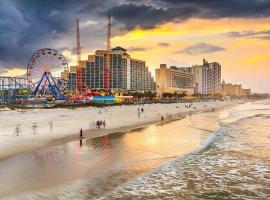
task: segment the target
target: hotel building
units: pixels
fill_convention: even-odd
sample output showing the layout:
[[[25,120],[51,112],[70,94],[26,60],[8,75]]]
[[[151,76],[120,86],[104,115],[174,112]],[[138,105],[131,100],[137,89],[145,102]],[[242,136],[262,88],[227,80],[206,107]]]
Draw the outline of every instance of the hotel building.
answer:
[[[153,78],[147,67],[145,62],[137,59],[131,58],[129,54],[127,54],[127,50],[121,47],[117,47],[110,50],[110,81],[109,86],[112,91],[135,91],[139,92],[150,91],[155,91],[156,89],[155,83]],[[79,62],[82,69],[81,75],[82,77],[78,79],[81,80],[81,84],[83,89],[104,89],[105,63],[105,55],[106,51],[102,50],[97,50],[94,55],[89,55],[87,60]],[[78,86],[74,85],[74,73],[71,69],[71,74],[69,74],[70,82],[69,80],[70,86],[68,87],[74,91],[74,88],[78,88]]]
[[[76,91],[77,86],[76,82],[77,84],[76,78],[77,80],[76,75],[76,66],[71,66],[68,74],[68,91]]]
[[[159,69],[155,70],[156,79],[157,89],[158,96],[163,96],[161,95],[165,92],[176,93],[182,93],[193,94],[194,90],[194,76],[192,73],[186,72],[174,66],[172,66],[168,68],[165,64],[161,64]]]
[[[221,88],[223,96],[230,96],[235,97],[246,96],[250,96],[251,92],[251,90],[250,89],[246,89],[242,88],[242,86],[238,84],[227,83],[226,84],[224,80],[223,81],[221,85]]]
[[[203,63],[203,65],[196,65],[192,66],[192,72],[194,76],[195,80],[195,89],[197,93],[206,94],[211,94],[220,93],[221,91],[221,65],[217,62],[208,63],[204,58]]]

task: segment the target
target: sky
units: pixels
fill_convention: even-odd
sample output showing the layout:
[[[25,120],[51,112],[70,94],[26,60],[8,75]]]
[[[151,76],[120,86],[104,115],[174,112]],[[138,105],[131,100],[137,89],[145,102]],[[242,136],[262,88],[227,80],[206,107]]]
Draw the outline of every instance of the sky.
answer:
[[[226,82],[239,83],[245,88],[250,88],[256,92],[270,92],[270,7],[270,0],[135,0],[14,0],[0,0],[0,75],[11,76],[23,76],[26,72],[26,66],[32,54],[37,50],[43,48],[53,48],[63,53],[71,66],[76,63],[76,19],[80,19],[81,44],[82,48],[82,59],[87,59],[87,55],[93,54],[96,49],[105,49],[107,18],[108,14],[112,16],[112,47],[121,46],[129,51],[131,57],[144,60],[153,74],[155,68],[162,64],[184,67],[202,63],[203,57],[210,62],[217,61],[222,65],[222,77]]]

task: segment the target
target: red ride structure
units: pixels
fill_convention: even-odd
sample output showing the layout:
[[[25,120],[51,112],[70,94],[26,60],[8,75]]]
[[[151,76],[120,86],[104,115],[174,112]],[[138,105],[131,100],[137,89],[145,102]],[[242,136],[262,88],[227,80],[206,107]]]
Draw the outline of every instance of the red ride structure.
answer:
[[[77,44],[77,63],[76,72],[77,76],[76,77],[76,82],[77,90],[80,94],[81,93],[83,88],[82,79],[82,69],[80,65],[81,58],[81,54],[80,39],[80,34],[79,23],[79,19],[77,19],[76,22],[76,28]]]
[[[108,19],[108,25],[107,36],[107,40],[105,56],[105,70],[104,85],[104,89],[108,91],[110,88],[110,56],[111,52],[110,54],[111,48],[111,17],[109,14]]]

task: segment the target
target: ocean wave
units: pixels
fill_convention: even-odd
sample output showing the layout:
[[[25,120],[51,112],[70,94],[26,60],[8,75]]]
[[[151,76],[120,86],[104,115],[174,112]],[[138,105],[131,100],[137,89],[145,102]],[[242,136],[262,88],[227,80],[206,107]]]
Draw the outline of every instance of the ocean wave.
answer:
[[[109,193],[100,198],[101,200],[114,199],[267,199],[270,195],[270,191],[269,187],[270,181],[270,169],[269,156],[266,151],[269,145],[265,141],[270,134],[269,128],[266,130],[259,127],[268,127],[270,115],[269,109],[251,109],[248,111],[242,112],[241,110],[233,111],[226,120],[220,122],[221,127],[204,141],[200,148],[190,153],[167,162],[161,166],[145,174],[138,176],[119,186]]]
[[[193,151],[183,156],[180,156],[172,160],[168,161],[159,167],[155,168],[151,171],[144,174],[138,176],[130,180],[124,184],[116,188],[110,193],[100,198],[100,200],[111,199],[135,199],[133,198],[147,199],[151,196],[155,196],[155,199],[159,199],[159,197],[170,196],[173,200],[175,197],[175,191],[180,191],[184,188],[187,187],[187,183],[183,182],[179,182],[178,178],[175,182],[173,181],[169,181],[169,177],[179,177],[183,175],[181,170],[178,170],[176,166],[177,166],[181,163],[185,165],[191,164],[197,157],[199,155],[213,147],[215,142],[227,131],[228,127],[221,127],[209,136],[202,144],[200,148]],[[164,189],[163,186],[166,184],[173,187]],[[158,187],[158,183],[162,183],[162,187]],[[147,181],[147,185],[145,184]]]

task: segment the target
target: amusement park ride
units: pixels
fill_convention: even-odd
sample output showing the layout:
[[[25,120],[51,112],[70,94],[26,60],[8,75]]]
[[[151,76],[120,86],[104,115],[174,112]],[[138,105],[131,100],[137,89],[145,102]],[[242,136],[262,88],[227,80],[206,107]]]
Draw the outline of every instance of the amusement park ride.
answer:
[[[27,78],[28,86],[33,90],[32,97],[50,95],[54,98],[58,100],[65,100],[64,91],[65,80],[61,80],[55,81],[55,75],[61,71],[68,71],[68,64],[66,59],[59,51],[52,49],[48,48],[44,48],[40,49],[33,54],[30,59],[27,66]]]
[[[111,51],[110,53],[111,49],[111,17],[109,14],[108,18],[108,22],[107,37],[106,49],[105,58],[105,70],[104,85],[106,90],[108,91],[110,88],[110,57]]]
[[[27,65],[27,78],[9,77],[0,77],[0,104],[7,103],[10,99],[14,102],[30,99],[36,100],[43,99],[65,100],[68,98],[64,95],[68,92],[68,71],[69,73],[68,63],[65,57],[57,50],[49,48],[42,48],[33,53]],[[96,96],[98,95],[90,92],[84,88],[82,81],[82,70],[80,64],[81,56],[80,37],[79,20],[76,20],[77,51],[76,88],[75,99],[79,96]],[[104,87],[105,94],[109,94],[110,88],[110,77],[111,33],[111,17],[108,15],[107,43],[106,41],[105,62]],[[61,72],[67,74],[61,77]]]

